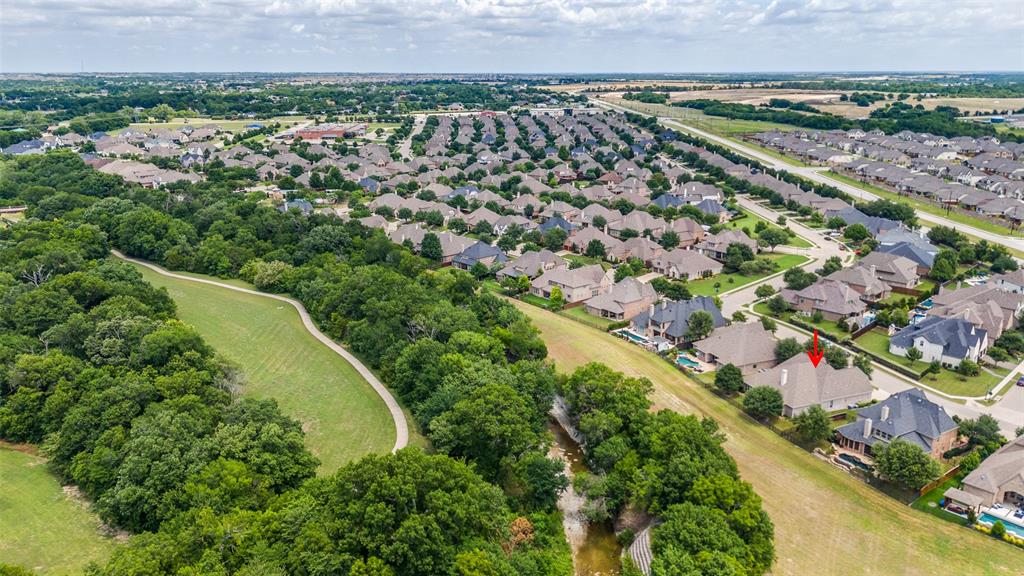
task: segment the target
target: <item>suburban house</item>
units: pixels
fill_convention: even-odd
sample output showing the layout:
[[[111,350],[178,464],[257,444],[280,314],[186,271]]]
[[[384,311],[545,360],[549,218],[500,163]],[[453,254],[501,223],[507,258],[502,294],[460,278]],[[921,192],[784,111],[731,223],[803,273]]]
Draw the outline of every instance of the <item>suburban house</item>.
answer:
[[[964,478],[961,491],[975,498],[978,505],[990,507],[995,504],[1009,504],[1016,507],[1024,507],[1024,436],[1021,436],[1001,447],[987,458],[974,470]]]
[[[699,296],[689,300],[677,301],[667,300],[651,305],[649,309],[642,312],[633,319],[632,327],[636,332],[644,335],[650,339],[663,338],[673,345],[678,345],[684,341],[689,330],[689,319],[694,312],[701,311],[707,312],[711,315],[716,328],[724,326],[726,322],[720,310],[715,304],[713,298],[706,296]]]
[[[672,221],[669,225],[667,229],[674,231],[679,238],[678,248],[686,248],[691,247],[703,240],[706,234],[703,228],[695,221],[689,218],[683,217]]]
[[[936,459],[956,445],[959,427],[942,407],[927,399],[923,391],[917,388],[910,388],[892,395],[882,402],[857,410],[857,421],[839,427],[836,431],[838,445],[845,449],[870,456],[874,447],[880,443],[888,443],[895,439],[901,439],[918,446]]]
[[[606,247],[606,253],[609,260],[618,261],[626,261],[630,259],[637,259],[642,261],[645,265],[649,265],[664,253],[664,249],[658,244],[649,238],[641,237],[635,237],[622,242],[616,246],[609,248]]]
[[[905,356],[909,348],[916,348],[922,352],[924,362],[940,361],[945,366],[957,366],[966,359],[976,362],[987,349],[988,345],[987,332],[960,318],[944,318],[936,316],[929,316],[916,324],[906,326],[890,338],[889,351],[894,355]]]
[[[742,244],[750,247],[755,254],[758,250],[757,242],[741,231],[731,229],[727,229],[715,234],[705,236],[703,240],[696,244],[696,250],[702,254],[720,260],[724,260],[728,247],[732,244]]]
[[[810,286],[798,291],[783,289],[780,293],[790,306],[798,312],[808,316],[820,311],[824,318],[831,321],[837,321],[841,319],[854,320],[860,325],[860,318],[868,307],[862,299],[861,294],[848,285],[830,278],[820,279]]]
[[[879,280],[889,286],[895,288],[912,289],[919,283],[920,277],[918,270],[918,264],[914,261],[896,254],[873,251],[858,262],[857,267],[865,267],[872,271]]]
[[[561,288],[565,303],[574,303],[587,300],[605,292],[612,286],[614,279],[614,274],[612,270],[605,271],[601,264],[593,264],[574,269],[564,268],[554,268],[543,273],[531,282],[531,293],[546,298],[550,298],[552,289],[556,287]]]
[[[1007,292],[1018,294],[1024,293],[1024,269],[1018,269],[1018,270],[1002,274],[996,275],[991,278],[992,284],[1001,290]]]
[[[735,323],[715,330],[710,336],[693,344],[693,353],[701,360],[717,367],[731,364],[737,367],[746,375],[773,367],[777,364],[775,353],[776,342],[770,333],[758,321],[748,323]]]
[[[658,300],[659,296],[651,285],[640,281],[633,277],[627,277],[611,287],[609,291],[591,298],[585,302],[586,311],[592,315],[619,321],[630,320],[648,308]]]
[[[653,271],[673,279],[697,279],[721,273],[724,265],[718,261],[703,255],[695,251],[680,249],[676,249],[662,254],[653,260],[652,265]]]
[[[1024,307],[1024,294],[1005,290],[998,283],[976,285],[954,290],[940,289],[940,293],[932,297],[933,306],[930,316],[960,317],[970,321],[987,332],[990,340],[995,340],[1006,330],[1015,327]]]
[[[530,251],[526,252],[497,272],[496,277],[499,282],[506,278],[524,276],[533,279],[551,269],[568,267],[568,262],[549,250],[543,249],[539,251]]]
[[[507,256],[498,248],[485,242],[479,241],[464,249],[461,253],[454,256],[452,260],[452,265],[457,268],[468,270],[478,263],[482,264],[489,269],[494,266],[506,263],[508,260]]]
[[[823,360],[816,368],[807,354],[800,353],[771,369],[757,372],[746,377],[744,382],[750,387],[767,386],[777,389],[783,396],[783,416],[793,417],[802,413],[812,406],[817,405],[827,411],[845,409],[870,400],[873,388],[866,374],[858,368],[850,367],[837,370]]]
[[[601,243],[607,253],[612,253],[619,250],[622,241],[611,236],[602,230],[595,227],[588,227],[581,230],[567,239],[566,244],[571,250],[580,253],[585,253],[591,241],[596,240]]]
[[[874,267],[863,266],[858,263],[854,266],[840,269],[826,277],[827,280],[842,283],[860,294],[862,299],[868,302],[875,302],[886,299],[891,293],[891,288],[878,277]]]

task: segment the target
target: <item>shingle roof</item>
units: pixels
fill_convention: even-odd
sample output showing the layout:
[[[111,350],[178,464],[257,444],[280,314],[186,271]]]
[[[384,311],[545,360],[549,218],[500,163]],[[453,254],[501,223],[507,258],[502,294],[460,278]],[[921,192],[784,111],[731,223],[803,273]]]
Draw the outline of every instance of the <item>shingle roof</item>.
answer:
[[[719,309],[712,298],[707,296],[699,296],[689,300],[677,301],[666,300],[654,306],[653,311],[649,310],[643,312],[634,319],[634,325],[643,330],[652,321],[657,324],[669,324],[664,332],[675,338],[681,338],[688,333],[690,316],[697,311],[705,311],[712,315],[715,327],[724,326],[726,322]]]
[[[720,363],[731,363],[738,366],[772,362],[775,357],[775,349],[776,343],[769,332],[758,322],[737,323],[715,330],[709,337],[694,343],[694,348],[704,353],[714,355]]]
[[[904,391],[894,394],[882,402],[858,410],[858,421],[841,427],[836,430],[847,438],[872,445],[879,441],[874,435],[865,439],[863,419],[871,418],[873,430],[884,432],[894,439],[899,438],[915,444],[927,451],[931,452],[931,443],[943,433],[959,427],[941,406],[928,400],[923,392],[915,387]],[[883,420],[881,416],[884,407],[888,407],[888,417]]]
[[[905,349],[909,349],[917,338],[922,338],[931,343],[942,347],[943,355],[955,358],[966,358],[969,351],[987,334],[985,330],[974,327],[971,323],[959,318],[943,318],[936,316],[929,316],[915,325],[910,325],[902,329],[890,338],[890,345]]]
[[[784,404],[794,410],[798,411],[810,406],[872,393],[872,386],[867,376],[858,368],[849,367],[837,370],[826,362],[822,362],[816,368],[807,355],[801,353],[787,360],[774,368],[754,374],[746,378],[746,382],[750,387],[769,386],[782,392]],[[784,385],[782,381],[783,370],[787,373]]]
[[[1014,480],[1024,483],[1024,436],[1020,436],[1002,447],[983,461],[979,466],[964,478],[963,484],[992,494],[998,493],[1003,486]]]

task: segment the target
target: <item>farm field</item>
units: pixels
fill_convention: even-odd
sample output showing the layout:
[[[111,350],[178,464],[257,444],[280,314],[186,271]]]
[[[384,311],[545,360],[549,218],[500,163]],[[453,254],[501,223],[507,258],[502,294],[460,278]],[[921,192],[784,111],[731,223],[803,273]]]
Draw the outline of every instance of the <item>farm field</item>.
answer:
[[[1024,555],[1020,550],[910,508],[816,458],[768,430],[745,419],[736,408],[684,376],[660,358],[622,340],[542,310],[515,302],[542,332],[550,354],[561,371],[569,371],[590,361],[599,361],[630,375],[648,377],[656,387],[652,399],[656,406],[716,419],[728,439],[724,447],[736,460],[743,478],[753,484],[776,528],[776,562],[771,572],[777,576],[880,574],[900,574],[910,576],[931,576],[937,574],[982,575],[1018,574]]]
[[[86,503],[75,499],[64,491],[54,475],[48,472],[44,458],[0,445],[0,563],[18,565],[45,576],[81,574],[89,563],[105,561],[115,546],[115,539],[101,534],[102,525],[98,517],[89,510]]]
[[[602,95],[601,100],[626,108],[663,117],[675,118],[699,129],[726,136],[746,134],[773,130],[788,131],[797,130],[796,126],[767,122],[724,118],[706,115],[700,110],[656,104],[650,104],[616,98]]]
[[[243,394],[275,399],[285,413],[301,422],[306,434],[306,444],[321,461],[320,471],[328,474],[343,464],[370,453],[387,453],[395,443],[395,427],[384,402],[350,364],[318,341],[305,329],[296,310],[283,302],[213,286],[164,276],[140,265],[135,265],[147,281],[158,287],[166,287],[178,306],[178,318],[197,328],[209,344],[234,363],[245,368]]]

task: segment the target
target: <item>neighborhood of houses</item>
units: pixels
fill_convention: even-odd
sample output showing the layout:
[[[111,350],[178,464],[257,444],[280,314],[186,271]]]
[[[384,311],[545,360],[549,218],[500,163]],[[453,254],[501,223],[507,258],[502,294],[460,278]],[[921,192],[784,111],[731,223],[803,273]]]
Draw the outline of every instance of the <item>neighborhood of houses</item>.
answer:
[[[721,296],[743,285],[784,273],[776,247],[758,232],[784,225],[785,217],[772,222],[743,209],[725,179],[782,200],[791,217],[818,214],[821,220],[839,218],[845,227],[861,224],[871,236],[871,250],[845,249],[850,261],[802,286],[782,288],[775,296],[784,306],[783,320],[840,327],[853,336],[880,334],[883,348],[867,350],[876,362],[904,358],[953,370],[965,362],[999,364],[986,353],[1005,332],[1017,329],[1024,305],[1024,271],[994,272],[965,281],[938,283],[929,280],[940,250],[927,236],[897,221],[866,214],[852,204],[680,140],[673,131],[642,127],[619,113],[570,108],[562,112],[445,114],[429,116],[404,150],[388,141],[340,147],[337,141],[365,135],[365,124],[308,125],[276,133],[258,146],[223,146],[217,126],[45,137],[4,151],[14,155],[93,143],[82,158],[97,169],[149,187],[202,179],[205,165],[251,168],[266,185],[258,187],[281,211],[332,216],[383,231],[389,239],[443,265],[470,271],[511,295],[586,315],[591,322],[665,357],[682,370],[707,375],[729,366],[739,369],[746,389],[769,387],[782,396],[781,418],[794,419],[816,407],[852,420],[835,428],[833,449],[858,466],[869,466],[878,447],[901,438],[936,459],[962,444],[957,422],[917,387],[880,398],[867,373],[857,366],[814,365],[805,353],[778,358],[779,341],[764,322],[723,314]],[[855,132],[768,132],[755,137],[764,144],[912,192],[1010,220],[1024,219],[1024,148],[983,139],[946,139],[911,133],[891,135]],[[1024,531],[1024,444],[1019,438],[996,451],[946,495],[946,507],[957,514],[973,510],[984,523],[997,519]],[[899,321],[879,322],[880,306],[898,296],[916,302]],[[670,142],[689,162],[657,151],[657,142]],[[174,157],[181,169],[162,169],[146,159]],[[664,285],[687,288],[689,297],[668,298]],[[747,309],[763,317],[764,301]],[[810,258],[796,258],[787,268],[805,265]],[[295,187],[280,187],[286,177]]]

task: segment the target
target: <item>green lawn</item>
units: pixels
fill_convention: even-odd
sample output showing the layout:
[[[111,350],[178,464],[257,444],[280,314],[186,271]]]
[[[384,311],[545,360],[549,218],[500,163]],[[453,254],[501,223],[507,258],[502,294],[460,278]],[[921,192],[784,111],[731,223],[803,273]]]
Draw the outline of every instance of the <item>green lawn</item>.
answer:
[[[565,309],[559,312],[563,315],[585,324],[603,331],[607,331],[608,327],[615,321],[604,318],[597,317],[586,312],[586,306],[576,306],[574,307]]]
[[[776,261],[779,266],[777,270],[770,273],[751,276],[744,276],[737,273],[726,273],[687,282],[687,286],[693,295],[713,295],[736,289],[760,280],[768,276],[808,262],[809,258],[799,255],[770,253],[764,255]],[[716,282],[721,284],[716,290],[715,286]]]
[[[849,337],[849,332],[844,330],[840,330],[836,322],[824,319],[817,323],[813,322],[811,318],[806,316],[801,316],[797,319],[806,324],[818,328],[820,334],[825,334],[836,340],[840,340]],[[753,308],[755,312],[784,322],[788,322],[794,317],[795,313],[791,311],[778,316],[775,315],[770,311],[766,302],[758,302]]]
[[[575,262],[584,265],[600,264],[606,270],[612,266],[610,263],[605,261],[600,258],[591,257],[580,254],[568,253],[561,257],[563,258],[571,263]]]
[[[145,267],[136,265],[147,281],[158,287],[166,287],[178,306],[178,318],[197,328],[210,345],[244,370],[246,383],[241,393],[257,397],[276,399],[284,413],[302,422],[308,448],[321,460],[320,472],[329,473],[345,463],[369,453],[387,453],[395,443],[395,427],[384,402],[351,365],[317,340],[305,329],[296,310],[286,303],[259,296],[246,294],[218,287],[163,276]]]
[[[915,500],[911,505],[915,509],[932,515],[943,520],[962,525],[966,525],[966,520],[958,515],[949,512],[943,509],[939,505],[939,501],[943,499],[943,495],[946,490],[951,487],[958,487],[960,483],[960,479],[955,476],[947,480]]]
[[[727,439],[724,447],[736,460],[742,477],[754,486],[775,526],[776,561],[772,571],[773,575],[817,576],[863,574],[895,574],[919,576],[942,574],[973,575],[1019,574],[1024,555],[1020,550],[936,519],[893,500],[859,480],[818,459],[767,429],[746,419],[738,409],[679,372],[661,358],[627,342],[543,310],[515,303],[541,331],[551,357],[563,373],[588,362],[599,361],[633,376],[647,377],[655,385],[652,399],[657,407],[714,418]]]
[[[90,511],[85,501],[76,499],[64,491],[54,475],[49,472],[43,458],[5,447],[0,446],[0,563],[19,565],[45,575],[62,575],[81,574],[90,562],[104,563],[116,545],[114,539],[101,534],[102,525],[98,517]]]
[[[988,367],[996,374],[991,374],[984,369],[976,376],[964,379],[959,374],[943,368],[938,375],[929,375],[920,380],[922,384],[948,394],[958,396],[983,396],[1000,382],[1010,371]],[[889,338],[886,331],[876,328],[862,335],[855,341],[858,346],[866,350],[917,372],[922,371],[929,365],[922,361],[909,362],[907,358],[893,354],[888,350]]]
[[[776,228],[780,228],[777,224],[762,217],[742,207],[739,210],[743,216],[732,219],[724,225],[728,228],[739,229],[748,228],[752,234],[759,221],[764,222],[771,227]],[[791,236],[786,245],[801,248],[809,248],[813,245],[806,240],[799,236]]]

